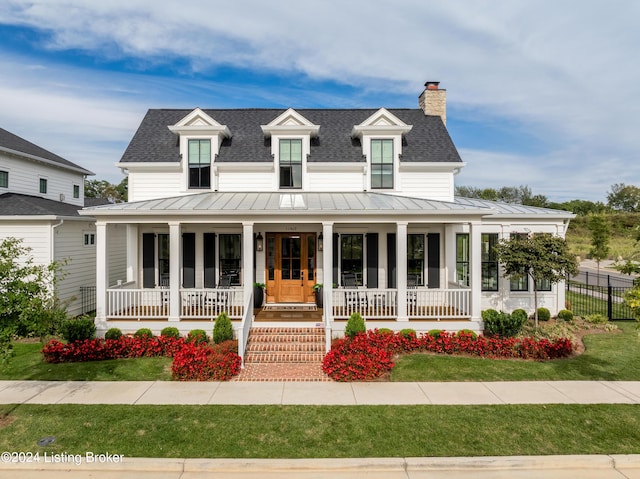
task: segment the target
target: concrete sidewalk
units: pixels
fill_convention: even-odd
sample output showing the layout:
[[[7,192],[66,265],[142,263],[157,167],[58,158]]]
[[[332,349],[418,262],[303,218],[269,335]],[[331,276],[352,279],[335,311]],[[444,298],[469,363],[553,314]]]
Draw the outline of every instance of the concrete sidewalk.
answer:
[[[0,404],[90,404],[165,405],[180,404],[184,405],[205,404],[247,405],[273,404],[278,405],[474,405],[527,404],[640,404],[640,382],[624,381],[531,381],[509,382],[361,382],[346,383],[326,382],[194,382],[153,381],[127,382],[0,381]]]
[[[343,479],[498,479],[502,478],[529,479],[640,479],[640,455],[577,455],[573,456],[539,456],[448,458],[377,458],[347,459],[180,459],[124,458],[120,464],[104,464],[88,463],[84,461],[52,464],[41,461],[37,464],[7,463],[0,465],[0,476],[15,479],[82,479],[89,477],[96,479],[187,479],[214,478],[237,479],[316,479],[320,478]]]

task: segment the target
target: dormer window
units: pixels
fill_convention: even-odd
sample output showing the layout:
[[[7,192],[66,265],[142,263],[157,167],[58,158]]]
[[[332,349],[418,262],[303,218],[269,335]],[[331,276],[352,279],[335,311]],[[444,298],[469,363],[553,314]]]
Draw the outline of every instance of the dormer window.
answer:
[[[302,188],[302,139],[280,139],[279,144],[279,184],[280,188],[294,188],[298,189]]]
[[[394,162],[393,139],[371,139],[371,189],[392,189],[394,186]]]
[[[351,137],[360,139],[363,150],[363,154],[367,160],[367,165],[370,173],[365,185],[365,189],[392,189],[396,188],[395,173],[399,167],[399,159],[402,152],[402,137],[411,131],[413,125],[408,125],[386,109],[381,108],[363,122],[353,127]]]
[[[211,185],[211,140],[206,139],[188,140],[188,164],[189,188],[194,189],[204,188],[209,189]]]
[[[318,137],[320,126],[314,124],[295,110],[289,108],[269,123],[261,126],[265,138],[271,138],[271,151],[273,158],[278,162],[275,166],[276,176],[273,186],[280,189],[305,189],[307,181],[303,174],[307,167],[307,159],[311,153],[311,137]]]
[[[176,124],[168,126],[169,130],[180,136],[180,149],[181,167],[186,179],[184,185],[189,189],[212,189],[212,164],[219,152],[222,141],[226,138],[231,138],[231,133],[228,127],[218,122],[201,109],[196,108]]]

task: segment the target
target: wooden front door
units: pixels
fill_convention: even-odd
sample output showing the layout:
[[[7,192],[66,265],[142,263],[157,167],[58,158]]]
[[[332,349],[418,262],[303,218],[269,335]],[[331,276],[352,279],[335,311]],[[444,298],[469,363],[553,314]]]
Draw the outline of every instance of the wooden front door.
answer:
[[[314,301],[313,288],[315,282],[316,264],[315,233],[267,233],[267,302],[284,303],[301,303]]]

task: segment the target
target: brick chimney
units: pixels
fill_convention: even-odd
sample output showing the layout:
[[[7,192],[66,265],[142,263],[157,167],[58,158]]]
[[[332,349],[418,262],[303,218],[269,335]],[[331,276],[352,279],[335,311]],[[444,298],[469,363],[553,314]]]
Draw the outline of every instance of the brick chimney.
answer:
[[[425,89],[419,97],[419,107],[424,111],[425,115],[435,115],[440,116],[445,126],[446,126],[446,90],[442,89],[439,89],[439,82],[431,81],[425,82]]]

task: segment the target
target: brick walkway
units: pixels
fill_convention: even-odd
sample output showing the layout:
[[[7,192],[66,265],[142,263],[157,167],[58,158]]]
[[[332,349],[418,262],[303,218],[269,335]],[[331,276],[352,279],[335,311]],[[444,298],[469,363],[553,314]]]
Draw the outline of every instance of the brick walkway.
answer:
[[[313,381],[317,382],[324,381],[333,381],[322,371],[320,363],[249,363],[233,381]]]
[[[309,327],[305,328],[272,328],[254,327],[250,332],[244,368],[235,380],[240,381],[332,381],[322,372],[321,365],[325,352],[324,328]]]

